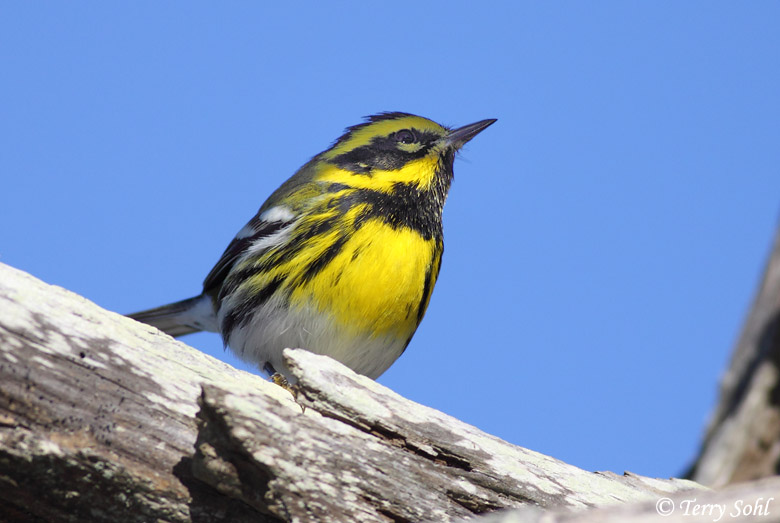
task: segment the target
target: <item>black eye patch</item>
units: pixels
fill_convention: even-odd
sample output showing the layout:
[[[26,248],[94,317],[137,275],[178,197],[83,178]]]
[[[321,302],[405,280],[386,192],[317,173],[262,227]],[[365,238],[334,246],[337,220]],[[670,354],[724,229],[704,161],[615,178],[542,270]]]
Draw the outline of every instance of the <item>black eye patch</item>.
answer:
[[[371,174],[372,169],[391,170],[396,170],[401,168],[410,161],[426,156],[433,142],[439,139],[438,135],[410,129],[402,129],[389,135],[376,137],[368,144],[356,148],[332,158],[330,162],[340,167],[358,174]],[[415,151],[405,151],[399,148],[399,144],[413,144],[420,143],[421,147]]]

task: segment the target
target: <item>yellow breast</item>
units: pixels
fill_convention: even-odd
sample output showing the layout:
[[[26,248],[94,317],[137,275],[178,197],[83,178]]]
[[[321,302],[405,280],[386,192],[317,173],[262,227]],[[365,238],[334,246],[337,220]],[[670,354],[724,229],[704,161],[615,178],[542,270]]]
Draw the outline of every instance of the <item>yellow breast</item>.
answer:
[[[363,334],[370,332],[375,336],[395,336],[407,339],[413,334],[427,306],[440,264],[442,245],[440,240],[432,239],[426,240],[417,232],[404,228],[392,228],[377,218],[366,222],[351,235],[340,251],[315,278],[294,290],[290,302],[291,306],[304,305],[326,312],[346,330]]]

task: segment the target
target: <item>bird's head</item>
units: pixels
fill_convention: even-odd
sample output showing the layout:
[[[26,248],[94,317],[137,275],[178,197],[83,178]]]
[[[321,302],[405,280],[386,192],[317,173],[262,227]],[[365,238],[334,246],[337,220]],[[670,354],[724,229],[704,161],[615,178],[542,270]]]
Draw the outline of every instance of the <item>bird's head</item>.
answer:
[[[324,163],[319,179],[351,186],[390,191],[399,184],[411,186],[421,191],[447,192],[452,178],[452,168],[455,154],[465,143],[497,120],[488,119],[454,129],[450,129],[428,119],[406,113],[390,112],[371,116],[363,123],[351,127],[326,151],[317,158]]]

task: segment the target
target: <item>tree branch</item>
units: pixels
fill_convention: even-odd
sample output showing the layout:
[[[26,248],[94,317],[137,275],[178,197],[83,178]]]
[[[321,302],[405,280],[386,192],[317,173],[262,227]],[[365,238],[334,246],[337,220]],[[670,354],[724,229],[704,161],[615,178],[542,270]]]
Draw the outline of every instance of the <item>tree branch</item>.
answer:
[[[776,475],[780,469],[780,227],[776,234],[773,250],[766,265],[762,282],[735,348],[731,362],[722,380],[720,398],[706,433],[700,454],[688,476],[697,481],[714,487]]]

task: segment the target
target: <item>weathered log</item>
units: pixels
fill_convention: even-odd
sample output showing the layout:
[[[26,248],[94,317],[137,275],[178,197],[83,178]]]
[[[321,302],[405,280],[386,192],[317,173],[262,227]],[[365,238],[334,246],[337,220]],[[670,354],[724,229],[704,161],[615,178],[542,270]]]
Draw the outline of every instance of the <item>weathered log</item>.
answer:
[[[528,504],[543,508],[562,507],[573,509],[647,499],[695,485],[683,480],[654,480],[647,478],[587,472],[544,455],[509,444],[442,413],[407,400],[370,379],[357,375],[329,358],[298,350],[287,352],[289,366],[299,381],[298,400],[312,416],[301,415],[301,407],[288,409],[249,387],[241,390],[205,385],[198,416],[202,423],[196,459],[200,479],[236,497],[261,510],[267,507],[285,519],[351,521],[439,521]],[[257,488],[244,489],[243,476],[274,478],[259,495]]]
[[[195,416],[202,384],[217,380],[225,387],[244,381],[279,397],[283,393],[260,378],[236,370],[158,332],[100,308],[85,299],[63,289],[43,283],[20,271],[0,264],[0,486],[0,513],[4,519],[18,521],[176,521],[258,521],[255,509],[232,502],[193,477],[191,464],[197,428]]]
[[[692,482],[588,472],[543,455],[509,444],[439,412],[414,403],[326,358],[299,350],[286,350],[289,365],[299,380],[297,403],[289,392],[257,376],[237,370],[144,325],[102,309],[83,298],[0,263],[0,517],[6,521],[389,521],[449,520],[504,508],[582,509],[620,503],[651,501],[684,489],[700,488]]]

